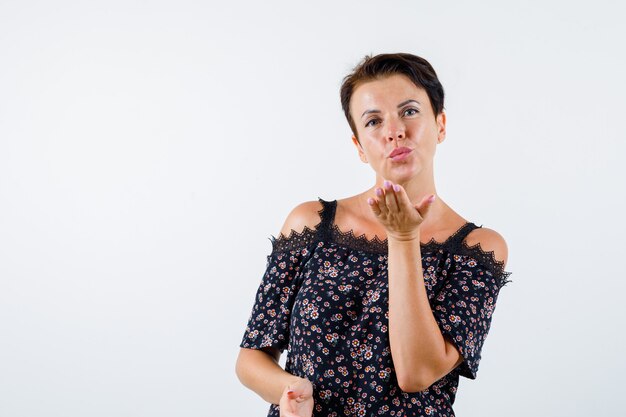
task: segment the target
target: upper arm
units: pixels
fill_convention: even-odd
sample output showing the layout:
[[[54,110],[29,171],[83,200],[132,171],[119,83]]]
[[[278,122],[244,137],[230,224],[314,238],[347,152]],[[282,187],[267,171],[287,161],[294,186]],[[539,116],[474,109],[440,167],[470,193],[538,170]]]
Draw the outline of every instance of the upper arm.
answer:
[[[307,227],[312,230],[320,221],[320,217],[319,213],[322,208],[322,204],[318,201],[307,201],[296,206],[288,215],[281,229],[280,234],[287,238],[291,234],[292,230],[298,233],[300,233]]]
[[[508,253],[508,248],[506,242],[502,236],[494,230],[486,228],[478,228],[471,232],[466,239],[468,246],[472,246],[479,244],[483,251],[488,252],[493,252],[493,256],[495,261],[502,264],[502,269],[506,264]],[[434,370],[429,381],[430,385],[449,373],[462,363],[464,359],[457,347],[447,336],[444,336],[445,346],[445,352],[441,363]]]

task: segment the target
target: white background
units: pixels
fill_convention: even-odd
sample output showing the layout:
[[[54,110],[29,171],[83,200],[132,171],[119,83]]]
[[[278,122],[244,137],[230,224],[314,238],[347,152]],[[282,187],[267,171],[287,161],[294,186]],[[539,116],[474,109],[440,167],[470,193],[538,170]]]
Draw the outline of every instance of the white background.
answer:
[[[0,6],[0,417],[264,416],[269,405],[239,383],[233,371],[239,345],[271,247],[268,237],[277,234],[290,210],[302,201],[343,198],[361,192],[374,182],[374,172],[357,158],[339,102],[340,81],[365,54],[402,51],[424,56],[435,67],[447,93],[448,135],[437,151],[435,171],[438,194],[466,219],[496,230],[508,241],[511,282],[501,292],[476,381],[461,378],[455,409],[458,416],[606,416],[619,414],[626,363],[624,357],[624,183],[626,75],[624,14],[619,1],[454,2],[399,1],[281,2],[139,1],[1,1]]]

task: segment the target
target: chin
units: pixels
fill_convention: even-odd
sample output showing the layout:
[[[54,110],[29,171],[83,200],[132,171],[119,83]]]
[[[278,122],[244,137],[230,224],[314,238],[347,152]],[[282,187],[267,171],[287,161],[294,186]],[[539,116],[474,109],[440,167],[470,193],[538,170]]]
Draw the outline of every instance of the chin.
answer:
[[[387,177],[383,176],[386,179],[395,183],[403,184],[408,182],[412,179],[420,174],[422,170],[421,167],[407,166],[402,168],[396,167],[388,171]]]

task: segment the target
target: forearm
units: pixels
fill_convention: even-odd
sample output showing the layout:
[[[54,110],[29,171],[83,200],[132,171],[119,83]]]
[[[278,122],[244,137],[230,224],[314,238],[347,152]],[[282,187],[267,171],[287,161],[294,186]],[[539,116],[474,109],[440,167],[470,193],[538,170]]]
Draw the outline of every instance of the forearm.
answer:
[[[285,371],[271,355],[261,350],[241,348],[236,366],[236,373],[242,384],[256,393],[269,403],[278,404],[286,386],[300,378]]]
[[[413,385],[415,381],[424,381],[430,378],[429,372],[445,355],[445,341],[431,310],[424,282],[421,259],[419,234],[415,239],[405,241],[389,238],[388,243],[389,314],[389,333],[392,356],[398,380],[402,385]]]

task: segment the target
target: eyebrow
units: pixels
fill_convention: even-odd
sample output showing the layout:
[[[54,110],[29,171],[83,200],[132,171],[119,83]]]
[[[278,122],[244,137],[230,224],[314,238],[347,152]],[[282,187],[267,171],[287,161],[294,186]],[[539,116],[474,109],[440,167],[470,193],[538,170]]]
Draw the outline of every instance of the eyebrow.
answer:
[[[414,99],[409,99],[401,103],[396,107],[399,108],[400,108],[412,102],[416,103],[416,104],[420,105],[422,104],[418,101]],[[370,109],[372,110],[367,110],[362,114],[361,118],[367,114],[378,113],[380,113],[380,110],[374,109]]]

